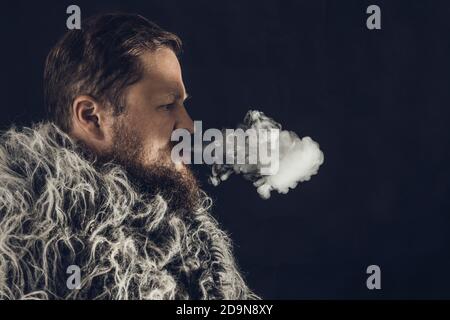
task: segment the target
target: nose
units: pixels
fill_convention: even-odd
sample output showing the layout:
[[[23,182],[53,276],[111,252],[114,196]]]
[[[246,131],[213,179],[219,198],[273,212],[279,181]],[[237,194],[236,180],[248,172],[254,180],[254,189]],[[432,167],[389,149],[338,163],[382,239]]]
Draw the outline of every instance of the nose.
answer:
[[[180,109],[180,113],[179,113],[175,129],[179,129],[180,128],[188,130],[192,135],[194,132],[194,123],[190,116],[189,115],[185,107],[183,105]]]

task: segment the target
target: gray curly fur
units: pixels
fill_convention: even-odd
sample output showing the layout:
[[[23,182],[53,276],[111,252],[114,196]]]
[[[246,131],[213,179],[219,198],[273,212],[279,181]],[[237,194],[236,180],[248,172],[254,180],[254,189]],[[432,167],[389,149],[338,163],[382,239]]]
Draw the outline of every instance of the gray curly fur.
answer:
[[[5,299],[259,299],[256,295],[247,287],[234,261],[229,238],[219,227],[216,221],[208,212],[212,203],[210,198],[202,192],[202,200],[195,212],[182,216],[168,210],[168,202],[160,195],[150,197],[138,192],[121,167],[113,164],[105,164],[101,169],[95,166],[94,161],[84,156],[80,147],[50,121],[19,129],[12,127],[0,137],[0,298]],[[66,272],[68,265],[78,265],[81,270],[81,289],[69,290],[65,284],[68,276]]]

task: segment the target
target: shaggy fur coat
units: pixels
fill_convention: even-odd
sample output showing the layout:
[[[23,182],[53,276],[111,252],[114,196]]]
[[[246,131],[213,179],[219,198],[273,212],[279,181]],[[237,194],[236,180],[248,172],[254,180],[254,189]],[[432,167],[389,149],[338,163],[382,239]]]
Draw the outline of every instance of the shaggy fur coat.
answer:
[[[234,261],[229,238],[220,228],[208,211],[212,202],[205,194],[202,203],[193,213],[183,216],[169,211],[167,201],[160,195],[150,197],[138,191],[130,181],[122,168],[113,164],[103,165],[101,169],[85,156],[79,146],[52,123],[44,122],[29,128],[12,128],[2,134],[0,140],[0,299],[249,299],[258,298],[246,285]],[[68,289],[68,267],[73,265],[80,267],[80,289]]]

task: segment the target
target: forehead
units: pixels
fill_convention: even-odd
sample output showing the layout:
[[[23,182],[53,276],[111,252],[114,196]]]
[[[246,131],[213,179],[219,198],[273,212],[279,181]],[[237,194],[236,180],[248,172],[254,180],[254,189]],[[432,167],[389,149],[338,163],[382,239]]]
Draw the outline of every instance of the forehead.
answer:
[[[161,48],[154,51],[148,51],[141,55],[140,58],[143,68],[143,75],[142,82],[146,83],[147,90],[151,90],[155,93],[179,95],[181,96],[185,94],[185,90],[182,78],[181,66],[180,65],[178,59],[173,51],[168,48]]]

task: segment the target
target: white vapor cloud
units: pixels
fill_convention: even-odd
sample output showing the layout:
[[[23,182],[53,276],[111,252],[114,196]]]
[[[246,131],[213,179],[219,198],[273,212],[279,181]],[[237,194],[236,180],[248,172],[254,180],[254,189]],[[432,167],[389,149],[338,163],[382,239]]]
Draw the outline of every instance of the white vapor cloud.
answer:
[[[279,149],[279,170],[273,175],[261,175],[261,163],[253,164],[213,164],[209,182],[216,186],[222,181],[225,181],[232,173],[240,174],[246,179],[252,181],[262,199],[269,199],[272,191],[274,191],[285,194],[297,187],[298,183],[310,180],[313,175],[317,174],[320,166],[324,161],[324,154],[320,149],[318,143],[314,141],[308,136],[301,138],[294,132],[285,130],[281,130],[281,124],[266,116],[263,112],[250,110],[244,118],[244,123],[237,127],[245,130],[250,128],[257,129],[279,129],[280,133],[278,137]],[[250,152],[254,152],[254,148],[247,148]]]

